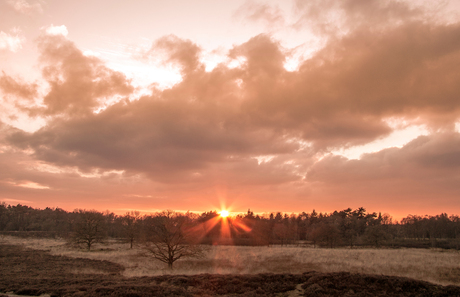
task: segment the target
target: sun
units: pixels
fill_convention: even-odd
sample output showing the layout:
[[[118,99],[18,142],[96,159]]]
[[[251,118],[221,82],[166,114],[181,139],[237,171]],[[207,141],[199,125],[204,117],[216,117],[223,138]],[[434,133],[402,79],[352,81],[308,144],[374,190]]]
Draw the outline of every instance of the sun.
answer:
[[[226,217],[230,216],[229,215],[229,212],[227,210],[223,210],[220,212],[220,216],[225,218]]]

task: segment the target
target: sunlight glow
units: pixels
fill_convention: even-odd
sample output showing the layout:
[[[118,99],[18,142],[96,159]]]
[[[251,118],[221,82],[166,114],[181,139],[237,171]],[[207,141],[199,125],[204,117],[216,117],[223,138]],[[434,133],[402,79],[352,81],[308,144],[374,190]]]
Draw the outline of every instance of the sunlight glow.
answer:
[[[229,212],[227,210],[223,210],[220,212],[220,216],[223,217],[228,217],[229,216]]]
[[[390,147],[397,147],[399,148],[421,135],[428,135],[428,130],[423,126],[418,126],[414,125],[401,128],[397,127],[395,123],[391,125],[394,126],[394,131],[388,136],[384,138],[373,141],[364,145],[356,146],[351,147],[332,151],[333,154],[341,155],[349,159],[359,159],[363,153],[370,153],[377,152],[383,149]]]
[[[33,189],[50,189],[50,187],[33,182],[29,181],[21,182],[22,183],[17,183],[9,181],[7,183],[17,187],[21,187]]]
[[[261,163],[267,163],[274,159],[275,157],[275,155],[262,155],[260,156],[255,157],[255,160],[256,158],[259,166]]]

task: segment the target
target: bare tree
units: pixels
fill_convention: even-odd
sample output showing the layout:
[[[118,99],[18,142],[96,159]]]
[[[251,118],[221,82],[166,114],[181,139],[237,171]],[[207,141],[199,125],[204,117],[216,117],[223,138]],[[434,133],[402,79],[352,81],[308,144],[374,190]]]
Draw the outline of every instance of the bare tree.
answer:
[[[141,219],[140,212],[138,211],[133,211],[126,213],[122,218],[122,224],[124,233],[127,239],[130,244],[130,247],[132,250],[134,241],[138,238],[139,234],[139,223]]]
[[[169,210],[158,214],[150,220],[149,229],[149,233],[146,239],[146,248],[152,253],[153,257],[167,264],[171,270],[173,267],[173,263],[182,258],[191,257],[200,257],[204,255],[204,251],[202,247],[198,245],[198,239],[194,235],[193,229],[190,223],[190,219],[185,215],[179,214]]]
[[[103,214],[94,210],[86,211],[88,210],[76,210],[77,218],[74,227],[74,231],[71,236],[71,242],[75,244],[81,245],[85,245],[89,251],[94,243],[102,242],[105,237],[104,226],[104,218]]]

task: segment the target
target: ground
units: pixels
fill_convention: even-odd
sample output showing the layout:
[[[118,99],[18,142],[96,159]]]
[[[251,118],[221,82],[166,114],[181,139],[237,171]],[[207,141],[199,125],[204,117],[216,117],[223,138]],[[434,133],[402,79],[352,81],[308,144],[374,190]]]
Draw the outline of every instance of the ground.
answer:
[[[329,273],[310,271],[298,274],[277,274],[271,273],[249,274],[210,274],[188,275],[169,275],[137,277],[123,277],[124,266],[107,261],[52,255],[47,251],[29,249],[19,245],[1,244],[0,249],[0,293],[12,292],[22,295],[33,295],[48,294],[52,296],[210,296],[460,296],[460,286],[443,286],[409,278],[342,272]]]

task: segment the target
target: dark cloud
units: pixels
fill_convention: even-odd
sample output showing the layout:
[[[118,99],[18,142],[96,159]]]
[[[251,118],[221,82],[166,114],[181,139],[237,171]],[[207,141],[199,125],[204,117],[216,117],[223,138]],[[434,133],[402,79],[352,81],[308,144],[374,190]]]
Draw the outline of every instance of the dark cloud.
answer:
[[[443,25],[435,26],[418,23],[411,23],[388,31],[384,34],[376,35],[370,31],[358,31],[339,40],[329,42],[327,46],[310,59],[301,64],[298,72],[285,72],[280,66],[282,60],[274,56],[267,57],[267,66],[258,68],[254,67],[257,71],[243,79],[250,100],[245,103],[254,119],[276,126],[289,128],[302,134],[304,138],[314,141],[318,138],[327,139],[327,145],[342,145],[363,143],[388,134],[391,130],[383,120],[388,117],[423,118],[424,123],[438,125],[452,124],[459,116],[459,77],[455,67],[460,62],[459,25]],[[247,69],[251,69],[251,65],[260,65],[256,61],[264,58],[248,56]],[[436,121],[436,115],[442,115],[445,122]],[[262,46],[255,52],[263,52],[266,47],[271,52],[268,46]],[[341,135],[349,139],[342,139],[336,135]]]
[[[77,166],[84,170],[96,168],[126,170],[148,173],[158,179],[169,180],[174,173],[201,169],[211,162],[223,162],[227,155],[245,155],[289,151],[295,146],[286,144],[273,132],[260,130],[244,131],[232,126],[227,127],[224,122],[220,123],[217,118],[206,116],[213,111],[202,107],[197,103],[180,101],[175,103],[152,98],[144,97],[137,101],[129,102],[121,102],[112,106],[100,113],[89,117],[66,120],[59,119],[38,131],[30,134],[23,132],[10,135],[10,141],[19,147],[33,149],[37,158],[45,161],[63,166]],[[226,113],[222,113],[221,121],[225,120]]]

